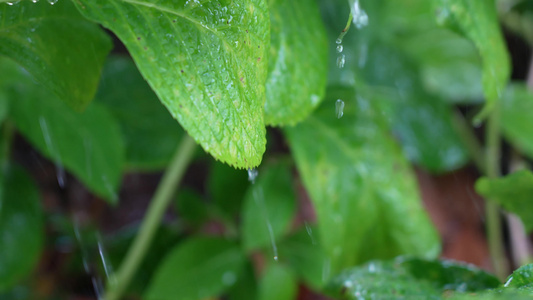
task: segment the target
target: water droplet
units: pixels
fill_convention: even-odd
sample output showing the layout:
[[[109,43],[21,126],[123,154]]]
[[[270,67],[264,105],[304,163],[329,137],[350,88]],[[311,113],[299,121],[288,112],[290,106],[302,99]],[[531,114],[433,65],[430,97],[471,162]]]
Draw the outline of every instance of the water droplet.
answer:
[[[56,4],[58,1],[59,0],[48,0],[49,4],[52,5]]]
[[[40,0],[30,0],[34,3],[36,3]]]
[[[262,186],[258,186],[253,189],[253,193],[254,201],[259,208],[262,213],[262,217],[265,221],[268,232],[270,238],[273,254],[274,260],[278,260],[278,251],[272,225],[270,219],[265,202],[264,198],[264,194]]]
[[[336,48],[337,53],[339,53],[343,52],[343,47],[340,43]]]
[[[344,67],[345,63],[345,56],[346,55],[342,54],[337,57],[337,67],[342,68]]]
[[[336,44],[341,44],[342,42],[342,38],[337,38],[336,40]]]
[[[272,258],[276,261],[278,261],[278,256],[276,255]]]
[[[20,2],[20,0],[16,1],[13,1],[7,2],[5,3],[11,6],[16,4]]]
[[[505,282],[504,287],[508,287],[512,280],[513,280],[513,276],[510,276],[512,277],[508,277],[510,278]]]
[[[343,115],[344,108],[345,104],[341,99],[338,99],[336,102],[335,107],[336,115],[339,120]]]
[[[253,185],[254,184],[256,179],[258,175],[258,170],[256,169],[248,169],[248,177],[249,183],[250,181]]]

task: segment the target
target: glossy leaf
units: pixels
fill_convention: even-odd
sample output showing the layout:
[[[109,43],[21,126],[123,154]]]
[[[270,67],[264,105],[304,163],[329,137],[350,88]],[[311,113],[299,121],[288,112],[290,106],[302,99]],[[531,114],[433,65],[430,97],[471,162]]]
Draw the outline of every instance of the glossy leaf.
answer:
[[[144,298],[162,300],[168,299],[177,300],[183,299],[190,300],[196,299],[200,300],[217,295],[234,285],[244,265],[246,258],[237,244],[230,241],[218,238],[195,237],[174,248],[166,257],[160,265],[148,288]]]
[[[288,264],[291,269],[309,286],[317,290],[320,290],[328,277],[328,270],[327,257],[320,244],[316,228],[306,225],[306,228],[299,231],[283,240],[279,246],[280,259]]]
[[[78,110],[84,109],[93,98],[96,92],[103,63],[112,46],[109,38],[99,26],[88,21],[80,15],[70,1],[60,1],[52,6],[46,0],[35,3],[29,1],[21,1],[15,5],[0,4],[0,54],[11,58],[31,73],[37,80],[54,93],[62,100]]]
[[[430,261],[418,259],[409,259],[399,258],[394,261],[372,261],[362,266],[344,271],[332,281],[329,288],[334,294],[340,296],[344,299],[358,299],[362,298],[383,299],[443,299],[444,293],[457,292],[473,292],[497,287],[500,283],[497,278],[475,267],[448,261]]]
[[[288,230],[296,209],[296,198],[294,190],[292,186],[292,178],[290,170],[287,165],[281,163],[274,165],[269,165],[259,171],[259,175],[255,184],[251,185],[245,197],[242,215],[243,220],[242,227],[242,234],[244,247],[248,250],[254,250],[259,248],[272,247],[271,244],[279,240]]]
[[[533,136],[530,129],[533,128],[533,94],[525,85],[517,84],[513,84],[508,87],[504,94],[501,106],[501,128],[506,139],[513,144],[516,149],[522,152],[533,159]]]
[[[270,300],[274,299],[279,300],[292,300],[296,298],[298,287],[296,279],[289,268],[283,265],[275,263],[271,263],[266,269],[259,283],[259,300]]]
[[[41,86],[32,82],[32,77],[19,68],[10,68],[8,61],[3,60],[1,66],[3,71],[14,72],[13,77],[21,76],[25,79],[10,87],[9,93],[10,106],[9,116],[14,122],[16,127],[39,151],[56,164],[60,184],[63,179],[62,170],[63,166],[78,177],[89,189],[113,203],[117,201],[117,191],[121,177],[121,172],[123,160],[123,146],[119,126],[105,108],[95,103],[91,104],[83,113],[76,113],[54,95],[43,90]]]
[[[77,0],[75,2],[82,14],[112,30],[127,47],[142,74],[171,114],[198,143],[216,159],[239,168],[250,168],[259,165],[266,143],[263,116],[263,108],[265,100],[265,84],[268,68],[268,52],[270,41],[268,8],[264,0],[211,1],[207,2],[161,0],[157,1],[117,0]]]
[[[414,177],[399,149],[387,131],[387,127],[375,106],[378,99],[373,99],[365,95],[356,95],[353,90],[344,88],[331,89],[322,107],[304,122],[292,128],[287,128],[286,133],[300,174],[317,212],[319,237],[330,260],[332,273],[343,267],[350,266],[370,259],[383,258],[390,258],[400,254],[413,254],[425,257],[435,257],[439,251],[439,239],[421,204]],[[334,104],[337,99],[342,99],[345,103],[344,116],[339,120],[335,115]]]
[[[24,171],[17,167],[11,167],[6,173],[1,176],[0,191],[0,267],[0,292],[4,292],[30,273],[39,259],[44,239],[44,227],[39,192],[37,188],[30,178]]]
[[[107,107],[112,114],[119,122],[125,144],[126,154],[125,168],[148,171],[162,169],[166,167],[175,151],[179,141],[184,133],[180,126],[172,118],[161,104],[155,94],[140,74],[130,58],[114,56],[109,58],[104,68],[99,90],[95,100]]]
[[[505,288],[515,288],[528,291],[533,294],[533,264],[528,264],[523,266],[522,266],[513,272],[507,279],[504,285]]]
[[[479,179],[476,183],[476,191],[486,198],[499,204],[506,210],[518,215],[522,219],[527,231],[533,231],[533,200],[531,196],[533,193],[533,174],[528,170],[521,170],[501,178],[492,179],[485,177]]]
[[[319,105],[325,94],[327,71],[327,51],[326,36],[317,5],[315,0],[286,1],[282,0],[271,0],[270,5],[271,33],[271,43],[269,63],[269,73],[266,85],[267,99],[265,105],[265,122],[270,125],[279,126],[294,124],[304,119]]]
[[[499,27],[498,17],[494,0],[481,1],[459,0],[434,0],[435,5],[437,12],[437,22],[447,26],[459,32],[471,40],[476,47],[482,60],[483,68],[482,81],[486,102],[485,107],[478,117],[478,119],[484,118],[492,109],[501,96],[505,88],[510,77],[510,61],[501,30]]]

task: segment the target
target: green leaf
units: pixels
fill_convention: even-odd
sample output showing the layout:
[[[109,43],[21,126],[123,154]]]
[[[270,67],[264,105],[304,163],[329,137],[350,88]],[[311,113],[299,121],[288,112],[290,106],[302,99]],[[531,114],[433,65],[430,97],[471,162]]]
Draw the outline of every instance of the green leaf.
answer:
[[[78,110],[84,109],[92,99],[96,91],[98,85],[101,69],[105,59],[112,46],[110,39],[100,27],[88,21],[80,15],[70,1],[60,1],[52,6],[46,0],[35,3],[29,1],[23,1],[11,6],[0,3],[0,55],[6,55],[18,63],[34,76],[36,80],[54,93],[63,101]]]
[[[489,113],[500,98],[506,86],[510,76],[510,60],[499,25],[498,17],[494,0],[479,1],[461,0],[434,0],[437,11],[437,22],[447,26],[459,32],[472,41],[478,51],[482,61],[483,69],[482,80],[483,88],[486,100],[486,104],[484,108],[477,118],[479,121]]]
[[[483,99],[482,76],[482,70],[481,61],[476,49],[469,40],[455,33],[448,30],[437,28],[429,28],[423,32],[406,36],[401,36],[395,44],[411,58],[416,62],[420,70],[420,78],[427,91],[433,94],[439,95],[449,102],[456,103],[478,103]]]
[[[266,269],[259,283],[259,300],[270,300],[274,299],[279,300],[292,300],[296,298],[298,289],[296,278],[287,267],[277,263],[271,263]]]
[[[279,246],[280,260],[286,262],[295,273],[309,286],[317,290],[321,289],[329,275],[327,273],[327,257],[320,244],[318,239],[318,235],[315,231],[316,228],[306,225],[306,228],[288,237],[281,242]]]
[[[142,77],[131,59],[124,57],[113,56],[109,58],[104,68],[99,90],[95,100],[105,105],[119,122],[125,143],[126,155],[125,168],[146,171],[164,169],[170,161],[184,132],[161,104],[153,91]]]
[[[260,164],[266,145],[263,109],[265,98],[265,84],[268,68],[268,52],[270,39],[268,7],[265,0],[210,1],[206,2],[161,0],[157,1],[129,0],[77,0],[75,2],[82,14],[114,32],[127,47],[142,74],[171,114],[196,141],[216,159],[239,168],[251,168]]]
[[[501,110],[501,128],[506,139],[513,144],[515,148],[531,158],[533,158],[533,140],[531,130],[533,127],[533,94],[524,84],[512,84],[506,89],[500,106]]]
[[[508,277],[506,282],[504,285],[505,288],[515,288],[528,291],[533,294],[533,264],[528,264],[523,266],[522,266],[516,270]]]
[[[200,226],[209,218],[209,214],[207,206],[204,200],[201,195],[194,190],[186,188],[180,188],[177,196],[174,201],[176,210],[180,219],[196,227]]]
[[[261,248],[271,247],[272,243],[276,243],[288,230],[296,209],[296,198],[294,190],[292,186],[292,178],[290,170],[286,164],[278,163],[261,169],[256,183],[251,185],[245,197],[242,215],[242,235],[244,248],[249,251]]]
[[[353,90],[344,88],[332,88],[323,106],[304,122],[292,128],[287,128],[286,133],[300,174],[317,212],[319,237],[331,262],[331,269],[334,273],[341,268],[377,258],[391,258],[400,254],[412,254],[431,258],[438,254],[440,246],[437,234],[420,202],[415,179],[407,163],[389,134],[382,118],[375,106],[378,99],[373,99],[366,95],[356,95]],[[341,98],[345,103],[344,116],[339,120],[335,115],[335,101]]]
[[[327,73],[327,44],[326,36],[317,5],[315,0],[286,1],[280,0],[270,0],[271,42],[269,64],[269,73],[266,85],[267,99],[265,105],[265,123],[276,126],[292,125],[304,119],[319,105],[325,93]]]
[[[208,189],[214,205],[229,216],[235,215],[241,211],[243,200],[249,184],[246,171],[241,170],[237,170],[227,165],[215,161],[211,166],[208,179]]]
[[[220,294],[234,285],[244,265],[246,258],[236,243],[218,238],[196,237],[176,246],[166,257],[160,265],[150,284],[144,298],[162,300],[167,299],[178,300],[182,299],[191,300],[196,299],[200,300]]]
[[[32,82],[32,77],[18,67],[12,68],[9,61],[2,60],[1,66],[1,72],[12,72],[13,76],[24,78],[8,90],[10,103],[9,117],[13,119],[16,127],[39,151],[56,164],[60,184],[62,184],[62,177],[63,167],[75,174],[90,190],[114,204],[117,200],[117,191],[121,177],[121,173],[123,158],[123,146],[119,126],[106,109],[94,102],[82,113],[75,112],[54,95],[43,90],[39,85]]]
[[[527,231],[533,231],[533,200],[531,196],[533,193],[533,173],[528,170],[521,170],[501,178],[492,179],[485,177],[478,180],[475,187],[477,192],[486,198],[499,204],[506,210],[518,215],[522,220]]]
[[[28,275],[35,266],[40,256],[44,238],[44,228],[42,212],[40,201],[39,191],[30,178],[23,170],[17,167],[12,167],[1,176],[0,191],[0,243],[1,247],[0,264],[0,292],[6,291],[24,277]]]
[[[251,262],[247,262],[243,272],[238,279],[236,283],[228,292],[228,299],[233,300],[246,300],[255,299],[257,296],[257,284],[256,280],[253,266]]]
[[[383,299],[441,299],[443,295],[452,292],[473,292],[497,287],[500,283],[497,278],[473,266],[461,264],[450,261],[432,261],[401,257],[393,261],[372,261],[362,266],[344,271],[331,282],[329,289],[334,294],[340,296],[344,299],[358,299],[362,298]]]

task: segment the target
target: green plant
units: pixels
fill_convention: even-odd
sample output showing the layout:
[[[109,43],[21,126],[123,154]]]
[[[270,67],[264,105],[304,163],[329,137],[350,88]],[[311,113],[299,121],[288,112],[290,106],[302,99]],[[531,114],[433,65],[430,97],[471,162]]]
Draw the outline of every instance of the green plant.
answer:
[[[107,275],[104,285],[93,279],[98,295],[108,300],[125,297],[149,299],[205,299],[223,295],[229,299],[296,299],[300,282],[315,291],[339,298],[481,298],[514,299],[531,296],[531,265],[524,265],[502,282],[508,273],[499,205],[521,217],[527,230],[533,229],[529,198],[533,182],[531,172],[525,169],[501,178],[501,137],[525,160],[533,156],[530,132],[533,113],[533,96],[522,83],[509,83],[511,68],[499,21],[531,42],[530,22],[533,9],[528,1],[408,0],[351,1],[277,0],[157,0],[48,0],[0,3],[0,39],[0,120],[2,124],[0,202],[0,296],[12,298],[65,297],[65,292],[41,293],[23,288],[36,285],[29,276],[45,247],[44,226],[57,226],[64,235],[79,241],[82,252],[95,246],[104,260],[103,244],[65,218],[43,210],[38,187],[12,157],[13,142],[18,133],[56,166],[58,184],[64,188],[68,171],[97,197],[117,206],[121,179],[125,173],[165,171],[139,228],[111,235],[109,260],[96,273]],[[475,187],[486,199],[487,232],[496,277],[469,265],[439,259],[440,239],[420,201],[413,165],[437,174],[454,171],[472,161],[483,175]],[[206,164],[210,172],[203,189],[177,188],[192,161]],[[294,221],[299,199],[304,199],[308,193],[317,217],[316,225]],[[172,202],[178,219],[162,224],[163,215]],[[206,235],[204,227],[214,221],[223,233]],[[483,146],[473,130],[485,123]],[[112,37],[128,50],[112,53]],[[467,107],[466,119],[456,107]],[[113,273],[108,265],[120,266]],[[197,143],[212,159],[201,153]]]

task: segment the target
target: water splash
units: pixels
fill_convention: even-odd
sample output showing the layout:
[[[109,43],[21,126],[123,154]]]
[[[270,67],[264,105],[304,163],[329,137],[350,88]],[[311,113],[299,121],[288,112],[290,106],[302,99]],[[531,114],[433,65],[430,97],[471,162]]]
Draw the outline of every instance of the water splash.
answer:
[[[53,143],[52,139],[46,120],[43,116],[39,116],[39,122],[44,139],[47,147],[50,153],[53,158],[56,169],[56,175],[58,183],[61,188],[65,187],[66,180],[65,179],[66,177],[64,167],[63,167],[59,153],[55,147]]]
[[[352,21],[355,27],[359,29],[360,29],[367,26],[369,22],[369,19],[367,13],[360,7],[359,0],[350,0],[350,10],[353,17]]]
[[[247,170],[248,174],[248,180],[253,184],[255,184],[255,181],[258,175],[258,170],[252,168]]]
[[[343,100],[339,99],[338,99],[335,104],[335,109],[337,118],[339,119],[343,116],[345,104]]]

